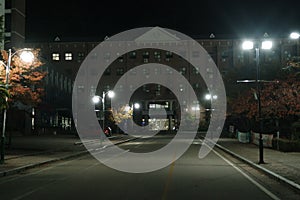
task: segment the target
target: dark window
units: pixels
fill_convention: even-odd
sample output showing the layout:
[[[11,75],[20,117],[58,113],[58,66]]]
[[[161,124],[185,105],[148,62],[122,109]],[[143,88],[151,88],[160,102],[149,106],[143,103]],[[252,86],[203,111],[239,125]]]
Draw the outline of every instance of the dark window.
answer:
[[[119,75],[119,76],[124,74],[124,68],[120,67],[121,68],[117,68],[117,70],[116,74]]]
[[[186,71],[187,71],[186,67],[181,67],[179,72],[183,75],[186,75]]]
[[[78,55],[78,60],[77,58],[78,62],[82,62],[84,60],[85,56],[83,52],[79,52]]]
[[[119,56],[121,57],[118,57],[118,61],[121,62],[125,61],[124,60],[123,56]]]
[[[11,14],[6,14],[5,17],[5,32],[11,32]]]
[[[135,59],[136,57],[137,56],[135,51],[131,51],[130,53],[129,51],[129,58],[131,59]]]
[[[105,76],[111,75],[111,70],[112,69],[108,68],[104,71],[104,75],[107,75]]]
[[[173,53],[168,51],[166,53],[166,58],[172,58],[173,57]]]
[[[143,52],[143,58],[146,59],[144,58],[149,58],[149,52],[147,51],[145,52]]]

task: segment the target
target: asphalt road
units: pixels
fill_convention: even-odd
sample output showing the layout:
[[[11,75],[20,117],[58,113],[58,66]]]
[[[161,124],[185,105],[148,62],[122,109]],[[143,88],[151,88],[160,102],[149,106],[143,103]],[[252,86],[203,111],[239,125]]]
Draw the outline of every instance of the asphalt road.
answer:
[[[182,157],[170,165],[160,170],[154,172],[138,174],[133,174],[121,172],[109,168],[102,164],[90,155],[77,158],[77,159],[60,162],[27,171],[22,174],[6,177],[0,179],[0,200],[39,199],[54,199],[58,200],[63,199],[126,199],[130,200],[139,199],[217,199],[241,199],[245,200],[273,199],[280,199],[275,195],[263,186],[241,170],[233,163],[217,152],[213,151],[203,159],[198,159],[198,152],[202,142],[199,140],[194,143]],[[151,139],[139,139],[119,146],[124,149],[136,152],[147,152],[159,148],[168,142],[171,138],[159,136]],[[117,156],[111,159],[119,159]]]

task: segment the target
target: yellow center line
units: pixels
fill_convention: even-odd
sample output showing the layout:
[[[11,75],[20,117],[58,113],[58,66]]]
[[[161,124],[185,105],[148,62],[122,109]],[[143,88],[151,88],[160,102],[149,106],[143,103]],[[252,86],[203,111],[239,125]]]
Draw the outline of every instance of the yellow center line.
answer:
[[[175,157],[174,160],[171,164],[169,170],[168,176],[167,177],[167,181],[166,181],[162,197],[162,198],[160,199],[165,200],[167,199],[167,195],[169,188],[169,187],[171,183],[173,173],[175,165]],[[176,153],[175,154],[176,156]]]

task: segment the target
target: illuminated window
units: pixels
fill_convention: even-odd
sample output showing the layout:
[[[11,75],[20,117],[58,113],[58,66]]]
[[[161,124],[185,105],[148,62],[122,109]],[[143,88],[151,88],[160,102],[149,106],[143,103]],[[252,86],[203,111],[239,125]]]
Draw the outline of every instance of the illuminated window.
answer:
[[[72,53],[65,53],[65,60],[70,61],[72,60]]]
[[[57,61],[61,60],[60,59],[60,57],[59,53],[52,53],[52,60]]]

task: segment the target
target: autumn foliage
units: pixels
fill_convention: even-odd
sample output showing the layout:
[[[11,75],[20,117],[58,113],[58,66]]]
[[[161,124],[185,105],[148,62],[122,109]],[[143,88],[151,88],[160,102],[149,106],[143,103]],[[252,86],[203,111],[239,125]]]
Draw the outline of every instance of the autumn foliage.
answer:
[[[125,120],[130,119],[132,118],[133,110],[127,105],[128,106],[123,106],[117,109],[113,109],[112,108],[111,113],[109,117],[109,120],[115,122],[116,124],[120,124],[121,123]]]
[[[275,80],[271,82],[265,83],[261,83],[261,112],[263,118],[285,118],[289,116],[300,116],[300,77],[295,73],[287,75],[280,80]],[[253,88],[247,91],[246,91],[235,100],[231,105],[233,114],[243,114],[250,118],[254,118],[258,116],[258,103],[255,97],[257,93],[256,88],[254,90]]]
[[[9,80],[9,95],[10,93],[9,103],[13,105],[17,103],[21,103],[25,105],[29,105],[34,106],[41,102],[41,98],[43,94],[44,90],[41,84],[41,80],[45,77],[46,73],[41,71],[39,67],[43,64],[38,59],[39,50],[33,50],[32,52],[35,58],[32,63],[24,63],[19,56],[17,50],[15,51],[17,53],[12,57],[11,62],[11,66]],[[2,63],[2,70],[0,70],[0,80],[3,84],[6,82],[5,67]],[[2,61],[6,66],[8,62],[8,53],[4,50],[1,51]]]

